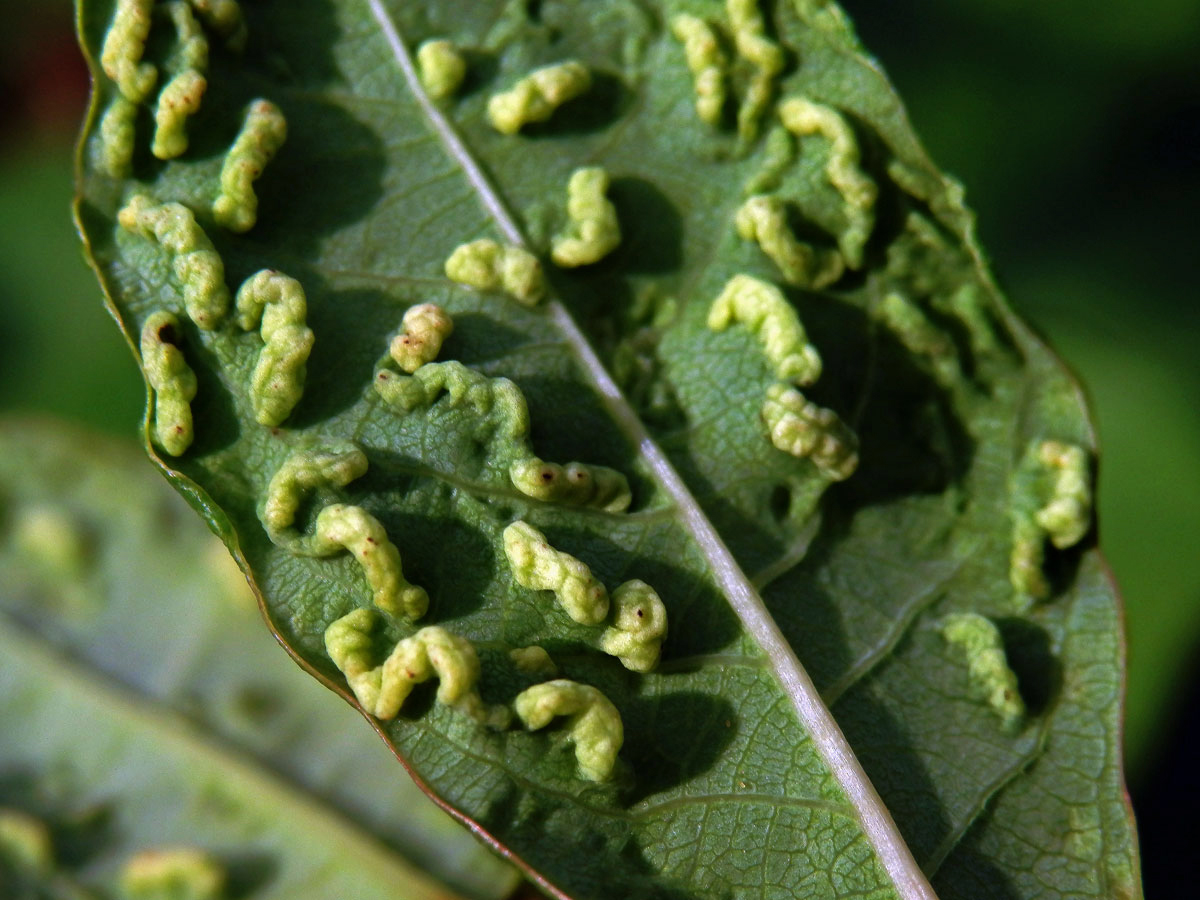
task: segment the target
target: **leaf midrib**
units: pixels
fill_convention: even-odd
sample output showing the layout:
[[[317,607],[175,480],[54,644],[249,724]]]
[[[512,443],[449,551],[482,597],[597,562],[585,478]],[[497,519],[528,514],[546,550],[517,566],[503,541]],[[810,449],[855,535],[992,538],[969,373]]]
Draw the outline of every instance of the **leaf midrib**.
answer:
[[[825,764],[846,795],[879,862],[904,900],[936,900],[936,895],[832,715],[822,701],[812,681],[749,580],[677,471],[654,441],[565,307],[555,298],[543,305],[600,397],[605,407],[673,502],[735,613],[766,654],[776,678]],[[528,248],[528,242],[500,197],[452,125],[424,91],[411,55],[382,0],[365,0],[387,44],[407,86],[447,153],[456,161],[502,235],[513,245]]]

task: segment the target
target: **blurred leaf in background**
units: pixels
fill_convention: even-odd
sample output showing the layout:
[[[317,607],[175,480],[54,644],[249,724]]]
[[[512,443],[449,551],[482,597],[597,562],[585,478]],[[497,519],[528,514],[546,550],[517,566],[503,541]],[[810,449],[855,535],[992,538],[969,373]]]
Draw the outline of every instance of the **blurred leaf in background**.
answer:
[[[881,60],[909,107],[915,125],[937,163],[964,180],[986,246],[1016,308],[1042,329],[1090,388],[1104,449],[1099,491],[1102,541],[1126,595],[1130,638],[1128,746],[1135,794],[1163,781],[1176,715],[1186,711],[1185,679],[1193,678],[1200,621],[1200,407],[1200,368],[1194,348],[1200,336],[1195,210],[1200,209],[1200,5],[1193,0],[1148,0],[1144,3],[1010,0],[844,0],[864,42]],[[45,410],[130,435],[140,419],[144,392],[127,349],[110,323],[69,222],[71,148],[86,96],[85,74],[72,38],[69,0],[34,3],[0,0],[6,24],[0,39],[0,273],[0,408]],[[1155,845],[1146,840],[1146,887],[1154,894]]]

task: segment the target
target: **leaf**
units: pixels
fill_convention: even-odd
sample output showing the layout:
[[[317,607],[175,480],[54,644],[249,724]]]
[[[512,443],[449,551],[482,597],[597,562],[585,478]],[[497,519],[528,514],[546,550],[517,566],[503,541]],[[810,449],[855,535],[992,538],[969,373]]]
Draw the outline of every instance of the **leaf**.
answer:
[[[300,402],[280,426],[258,425],[248,391],[261,341],[230,323],[202,331],[184,320],[179,341],[197,376],[195,442],[177,458],[151,452],[250,572],[273,630],[319,679],[349,698],[347,683],[325,651],[325,628],[372,601],[362,567],[349,555],[315,558],[272,543],[257,514],[273,474],[297,448],[354,440],[367,456],[367,474],[313,496],[300,511],[301,535],[329,503],[365,508],[400,550],[405,579],[429,592],[429,611],[417,622],[383,615],[378,651],[434,623],[474,642],[480,656],[482,701],[505,706],[536,679],[516,668],[507,651],[541,644],[566,677],[600,689],[622,716],[625,740],[611,781],[581,779],[566,731],[492,731],[422,689],[379,729],[425,787],[559,897],[926,896],[1137,896],[1141,889],[1118,749],[1122,653],[1115,595],[1091,540],[1049,554],[1048,599],[1031,605],[1010,586],[1014,511],[1038,491],[1030,449],[1049,439],[1095,450],[1078,389],[1057,361],[1008,310],[983,265],[960,188],[934,170],[909,129],[900,103],[832,4],[775,3],[761,32],[740,3],[738,38],[718,3],[302,3],[245,6],[250,38],[241,57],[214,48],[207,90],[184,156],[164,164],[149,158],[150,119],[139,112],[131,179],[107,177],[98,119],[117,91],[93,66],[114,5],[83,4],[80,33],[98,79],[81,153],[79,224],[114,313],[133,344],[156,309],[184,313],[183,295],[162,248],[116,223],[132,194],[187,204],[222,258],[229,290],[266,266],[302,284],[314,343]],[[819,291],[784,286],[825,371],[804,394],[856,431],[861,460],[844,483],[772,446],[759,415],[777,361],[746,327],[708,328],[709,307],[735,274],[782,285],[781,269],[734,225],[750,181],[786,202],[761,206],[757,240],[802,275],[801,255],[851,265]],[[528,403],[533,451],[543,460],[608,466],[628,475],[634,504],[624,513],[531,499],[507,475],[514,451],[495,430],[513,426],[444,397],[397,413],[373,387],[378,370],[400,378],[387,353],[407,308],[432,301],[455,318],[439,358],[515,383]],[[631,578],[649,583],[665,604],[670,628],[658,670],[638,675],[598,650],[597,627],[571,621],[550,596],[519,585],[504,551],[503,531],[524,520],[611,590]],[[539,307],[448,281],[442,266],[459,247],[484,239],[547,253],[556,235],[568,233],[567,182],[579,167],[603,165],[623,239],[596,265],[549,270],[550,297]],[[259,222],[243,235],[227,233],[209,218],[223,159],[249,102],[260,95],[283,110],[289,137],[256,184]],[[962,651],[942,638],[938,623],[965,610],[993,621],[1028,713],[1011,733],[978,695]],[[487,103],[538,68],[578,59],[591,71],[588,92],[512,135],[489,125]],[[715,130],[698,119],[689,62],[667,23],[683,10],[717,23],[732,95]],[[423,40],[448,37],[465,52],[470,68],[459,98],[436,102],[424,93],[411,53]],[[836,112],[816,133],[776,137],[774,100],[804,96]],[[506,251],[474,243],[452,268]],[[561,67],[537,78],[581,80]]]
[[[513,874],[427,801],[407,779],[393,779],[394,760],[367,731],[349,730],[357,717],[316,685],[302,679],[257,624],[253,596],[224,549],[141,459],[135,447],[45,419],[0,419],[0,644],[6,705],[0,711],[0,807],[19,801],[44,802],[67,816],[102,799],[114,808],[121,837],[104,857],[119,860],[136,850],[173,841],[211,841],[213,850],[248,843],[236,856],[259,856],[281,875],[263,879],[270,895],[286,896],[289,882],[342,859],[315,846],[346,846],[349,858],[379,874],[363,889],[391,897],[396,877],[409,883],[413,896],[444,896],[438,879],[479,900],[507,897],[514,884]],[[232,810],[212,809],[211,831],[188,828],[189,803],[209,808],[222,779],[230,783],[216,793]],[[260,795],[272,818],[300,817],[295,823],[264,827],[264,813],[249,802]],[[311,739],[309,731],[347,731],[344,741],[326,745]],[[333,896],[335,882],[322,875],[306,896]],[[116,747],[130,756],[118,772],[108,772]],[[86,706],[85,725],[62,710]],[[154,777],[136,778],[143,765]]]

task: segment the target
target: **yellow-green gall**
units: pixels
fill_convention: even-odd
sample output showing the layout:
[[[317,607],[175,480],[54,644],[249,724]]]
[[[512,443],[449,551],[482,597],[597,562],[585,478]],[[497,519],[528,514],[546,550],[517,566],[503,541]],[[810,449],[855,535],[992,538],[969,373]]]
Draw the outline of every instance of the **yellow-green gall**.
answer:
[[[258,423],[269,426],[279,425],[288,417],[303,395],[307,361],[314,343],[313,331],[306,325],[307,306],[303,288],[297,280],[274,270],[265,269],[248,278],[239,289],[236,300],[238,325],[246,331],[259,326],[263,345],[251,379],[249,397]]]
[[[1051,500],[1036,513],[1036,522],[1047,534],[1055,547],[1065,549],[1079,542],[1091,528],[1092,493],[1088,454],[1079,446],[1058,441],[1049,440],[1041,443],[1038,452],[1039,461],[1054,473]]]
[[[467,69],[466,61],[461,53],[451,41],[442,39],[424,41],[418,48],[416,56],[421,82],[428,94],[435,99],[444,99],[454,94],[460,87],[466,75]]]
[[[273,542],[286,547],[301,536],[292,527],[299,507],[305,495],[319,489],[341,488],[365,474],[369,462],[359,447],[349,441],[338,441],[297,451],[288,457],[271,478],[260,512],[260,518]]]
[[[834,481],[846,480],[858,466],[857,439],[854,433],[832,410],[820,407],[805,398],[801,392],[784,383],[778,382],[769,387],[761,413],[771,441],[776,448],[798,458],[809,458],[824,477]]]
[[[400,641],[381,665],[373,666],[371,633],[377,625],[377,616],[370,609],[358,609],[332,623],[325,631],[325,647],[332,661],[345,676],[349,687],[364,710],[377,718],[388,719],[395,717],[416,685],[437,677],[439,683],[436,700],[494,727],[506,727],[508,717],[505,711],[485,708],[475,688],[480,674],[479,658],[470,642],[438,626],[427,627]]]
[[[547,726],[556,716],[565,716],[568,739],[574,744],[576,757],[582,777],[592,781],[604,781],[611,777],[623,739],[623,727],[619,712],[607,697],[596,688],[565,679],[558,679],[533,686],[519,694],[514,701],[515,713],[529,730],[537,730]]]
[[[815,347],[811,345],[796,312],[779,289],[770,283],[745,275],[735,275],[727,284],[710,309],[706,324],[711,330],[721,332],[736,322],[745,325],[760,342],[767,358],[773,365],[778,378],[792,381],[800,385],[812,385],[819,377],[823,365]]]
[[[962,374],[955,346],[950,336],[934,325],[917,304],[901,293],[893,291],[885,295],[874,310],[877,317],[900,341],[907,350],[928,361],[939,384],[949,388],[961,384]]]
[[[6,863],[24,874],[45,876],[54,868],[54,855],[50,831],[44,822],[19,810],[0,807],[0,862]]]
[[[399,551],[389,539],[383,526],[376,518],[360,507],[342,504],[333,504],[323,508],[317,516],[313,537],[308,545],[309,552],[317,556],[329,556],[345,550],[357,558],[362,567],[376,606],[390,614],[414,620],[424,615],[428,608],[428,595],[423,588],[411,584],[404,578]]]
[[[517,521],[508,526],[503,533],[504,549],[516,582],[527,589],[553,591],[557,600],[570,617],[581,624],[594,625],[603,622],[609,611],[609,597],[606,589],[593,575],[587,565],[569,554],[555,549],[548,542],[542,532],[522,521]]]
[[[984,701],[1000,719],[1005,731],[1013,731],[1020,727],[1025,715],[1025,707],[1019,691],[1016,676],[1008,664],[1002,638],[995,624],[985,617],[975,613],[961,613],[948,616],[941,622],[941,633],[946,641],[961,650],[967,659],[969,692],[974,696]]]
[[[581,95],[590,88],[592,81],[590,73],[582,63],[572,60],[537,69],[516,83],[509,91],[495,95],[488,102],[487,115],[492,127],[504,134],[516,134],[524,125],[548,120],[561,105]]]
[[[527,306],[534,306],[545,293],[545,282],[541,264],[533,254],[523,248],[515,246],[503,246],[490,239],[479,239],[456,248],[444,264],[445,275],[453,281],[481,290],[500,290]]]
[[[124,178],[129,176],[134,149],[136,133],[137,104],[118,93],[112,100],[102,116],[99,127],[100,143],[98,167],[103,173],[115,178]]]
[[[554,238],[551,257],[559,267],[575,267],[595,263],[614,250],[620,244],[621,232],[615,207],[606,195],[610,182],[607,172],[602,167],[584,167],[576,170],[569,179],[567,211],[571,222],[568,230]]]
[[[126,900],[220,900],[224,896],[226,873],[224,866],[205,852],[191,848],[172,848],[143,851],[130,858],[123,867],[120,874],[121,891]]]
[[[743,188],[743,194],[748,197],[773,191],[780,186],[784,175],[796,158],[796,141],[790,132],[781,125],[776,125],[771,128],[764,142],[763,160],[757,173],[747,181]]]
[[[558,674],[558,668],[545,649],[540,646],[533,645],[522,648],[515,648],[509,652],[509,656],[518,670],[529,675],[552,677]]]
[[[207,27],[224,39],[226,44],[231,50],[240,51],[244,48],[248,33],[242,10],[237,0],[187,0]]]
[[[143,101],[153,88],[157,80],[157,70],[153,64],[142,61],[145,45],[151,29],[154,0],[118,0],[113,22],[105,36],[101,54],[101,65],[107,76],[115,82],[123,96],[135,103]]]
[[[641,673],[651,672],[658,664],[662,643],[667,634],[667,611],[657,593],[645,582],[635,579],[623,583],[611,594],[614,612],[612,624],[600,636],[600,647],[605,653],[617,657],[626,668]]]
[[[13,513],[11,540],[13,545],[24,559],[31,563],[42,573],[60,582],[82,579],[92,558],[92,541],[84,524],[68,507],[58,504],[42,503],[18,508]]]
[[[863,263],[864,248],[874,226],[874,206],[877,195],[876,184],[861,170],[858,143],[853,131],[844,118],[831,108],[797,96],[780,102],[778,110],[783,125],[797,136],[820,135],[831,143],[824,172],[831,184],[843,197],[847,224],[838,237],[839,247],[850,269],[859,269]]]
[[[788,222],[785,203],[777,196],[757,195],[749,198],[736,213],[735,226],[740,237],[757,242],[762,250],[779,268],[786,282],[793,285],[819,290],[837,281],[844,272],[844,263],[839,252],[832,250],[819,249],[797,239]]]
[[[231,297],[224,281],[224,266],[210,239],[196,222],[192,211],[180,203],[172,202],[156,205],[148,196],[136,194],[118,214],[118,220],[124,229],[156,240],[170,256],[174,274],[181,283],[187,315],[198,327],[206,330],[215,328],[227,313]]]
[[[198,111],[207,86],[207,79],[196,69],[187,69],[172,78],[161,91],[155,115],[156,129],[152,145],[152,153],[159,159],[170,159],[180,156],[186,151],[188,144],[186,129],[187,119]]]
[[[738,55],[754,65],[757,71],[750,81],[738,113],[738,134],[744,143],[757,137],[760,120],[770,104],[775,80],[784,67],[786,61],[782,48],[766,36],[765,23],[757,0],[726,0],[726,9]]]
[[[154,393],[153,437],[155,443],[170,455],[179,456],[191,445],[194,436],[192,412],[190,404],[197,391],[197,379],[178,345],[180,338],[178,319],[169,312],[159,311],[150,315],[145,322],[141,333],[140,346],[143,370],[147,381]]]
[[[719,125],[726,100],[726,85],[729,63],[710,24],[701,18],[686,13],[675,16],[671,21],[672,34],[683,44],[687,66],[693,77],[697,116],[705,123],[714,126]]]
[[[268,162],[273,158],[287,138],[287,124],[282,112],[274,103],[264,99],[257,99],[248,106],[242,128],[226,156],[220,176],[220,192],[213,203],[213,215],[218,224],[234,232],[246,232],[256,224],[258,201],[252,183],[261,176]]]
[[[450,315],[434,303],[415,305],[407,310],[402,321],[402,332],[393,339],[390,345],[390,353],[393,359],[402,370],[410,374],[422,366],[436,359],[443,343],[453,333],[453,321]]]
[[[601,509],[610,512],[623,512],[630,504],[632,496],[626,475],[608,467],[587,465],[575,462],[564,465],[546,462],[535,456],[512,463],[509,472],[513,485],[525,495],[540,500]]]

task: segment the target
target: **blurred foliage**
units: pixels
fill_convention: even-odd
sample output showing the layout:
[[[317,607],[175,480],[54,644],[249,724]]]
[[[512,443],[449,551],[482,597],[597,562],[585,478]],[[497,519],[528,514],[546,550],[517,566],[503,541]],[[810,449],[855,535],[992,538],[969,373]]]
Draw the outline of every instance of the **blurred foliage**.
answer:
[[[936,163],[965,181],[983,241],[1015,306],[1046,334],[1089,387],[1104,449],[1099,481],[1102,540],[1127,599],[1130,645],[1128,744],[1132,782],[1154,768],[1155,744],[1185,694],[1177,687],[1192,668],[1200,627],[1200,465],[1200,366],[1193,348],[1200,337],[1200,305],[1196,304],[1195,211],[1200,208],[1200,8],[1196,0],[1145,0],[1141,3],[1074,0],[843,0],[865,42],[888,69]],[[0,114],[0,409],[41,409],[131,435],[141,417],[142,387],[118,331],[107,321],[94,280],[86,270],[69,218],[71,144],[87,91],[70,32],[69,0],[0,0],[7,27],[0,34],[0,89],[7,100]]]

